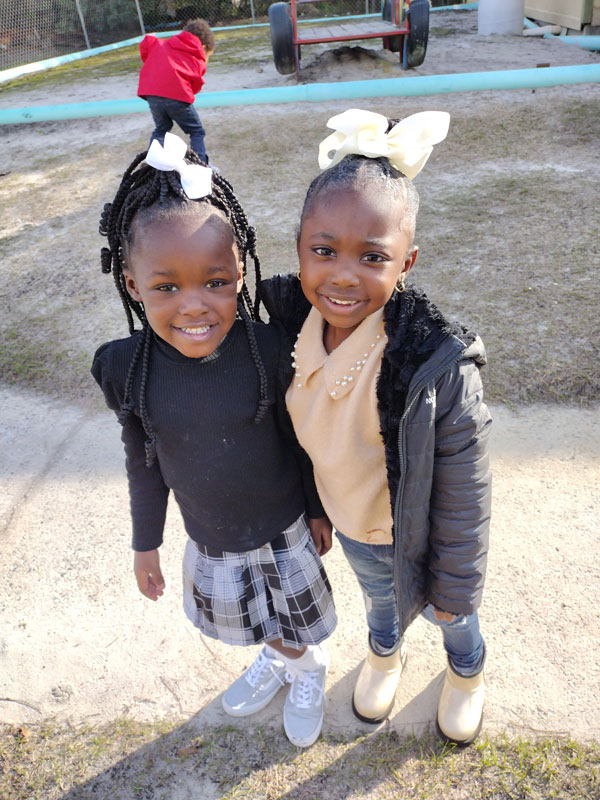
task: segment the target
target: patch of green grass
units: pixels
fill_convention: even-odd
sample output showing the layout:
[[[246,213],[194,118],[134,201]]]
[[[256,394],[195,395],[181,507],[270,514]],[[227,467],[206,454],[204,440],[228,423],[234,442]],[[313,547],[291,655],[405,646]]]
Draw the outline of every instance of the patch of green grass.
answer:
[[[429,736],[401,738],[392,731],[351,738],[332,736],[321,737],[311,749],[294,748],[277,729],[223,727],[208,728],[172,722],[142,723],[123,718],[97,727],[61,725],[52,721],[33,726],[0,726],[0,798],[15,800],[49,800],[109,797],[113,800],[137,797],[171,800],[176,785],[182,797],[218,796],[222,800],[249,798],[253,800],[352,800],[357,797],[384,800],[454,800],[492,798],[496,800],[597,800],[600,790],[600,749],[597,744],[564,739],[535,740],[505,736],[483,737],[470,748],[457,749]],[[193,795],[185,793],[185,786],[194,787]]]

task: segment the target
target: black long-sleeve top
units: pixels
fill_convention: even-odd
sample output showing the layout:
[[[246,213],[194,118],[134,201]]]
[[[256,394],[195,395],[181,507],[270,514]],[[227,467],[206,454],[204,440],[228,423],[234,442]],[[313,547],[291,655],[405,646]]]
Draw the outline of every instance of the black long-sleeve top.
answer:
[[[156,436],[157,458],[151,467],[145,466],[145,434],[139,414],[140,367],[136,370],[132,395],[136,407],[122,430],[130,495],[134,551],[152,550],[161,545],[169,491],[173,491],[189,535],[197,542],[220,551],[241,552],[261,547],[290,525],[306,510],[310,518],[324,515],[312,477],[312,463],[297,443],[287,411],[280,376],[284,368],[283,359],[289,360],[289,343],[282,346],[279,329],[272,325],[253,323],[260,354],[267,374],[269,398],[273,401],[260,424],[254,422],[259,396],[259,379],[243,322],[237,320],[221,345],[209,357],[194,359],[186,357],[154,334],[150,355],[146,400],[149,419]],[[136,333],[127,338],[106,343],[96,351],[91,372],[104,393],[106,404],[118,414],[122,404],[128,370],[141,334]]]

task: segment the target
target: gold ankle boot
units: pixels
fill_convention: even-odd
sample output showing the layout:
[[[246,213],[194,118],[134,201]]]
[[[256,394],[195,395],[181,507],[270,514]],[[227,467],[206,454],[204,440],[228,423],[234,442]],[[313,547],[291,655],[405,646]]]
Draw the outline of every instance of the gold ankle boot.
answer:
[[[395,694],[406,659],[406,650],[403,639],[393,653],[386,655],[380,655],[373,650],[369,636],[369,648],[367,657],[361,669],[354,691],[352,703],[353,712],[361,721],[374,724],[379,723],[387,717],[393,706]]]
[[[485,691],[484,674],[483,668],[476,675],[467,678],[459,676],[448,663],[443,687],[438,707],[437,720],[438,731],[444,739],[459,745],[467,745],[474,741],[480,731],[483,717],[483,707]]]

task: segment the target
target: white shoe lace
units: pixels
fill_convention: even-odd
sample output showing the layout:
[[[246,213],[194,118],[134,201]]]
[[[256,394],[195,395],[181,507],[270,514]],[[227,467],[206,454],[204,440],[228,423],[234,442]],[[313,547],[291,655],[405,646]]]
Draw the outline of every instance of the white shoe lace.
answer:
[[[265,672],[270,671],[283,686],[285,683],[285,679],[282,679],[274,667],[275,659],[269,658],[261,651],[253,664],[249,668],[245,677],[251,687],[256,688],[257,685],[264,676]]]
[[[285,677],[286,681],[292,684],[291,691],[294,693],[291,699],[296,707],[300,709],[310,709],[313,704],[313,692],[317,691],[317,697],[320,697],[325,703],[327,699],[320,684],[319,675],[319,671],[309,671],[299,670],[295,672],[286,671]]]

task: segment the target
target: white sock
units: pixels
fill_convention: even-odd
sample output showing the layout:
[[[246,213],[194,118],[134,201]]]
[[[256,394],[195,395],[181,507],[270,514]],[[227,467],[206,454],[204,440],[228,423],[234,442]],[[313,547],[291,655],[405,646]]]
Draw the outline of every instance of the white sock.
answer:
[[[284,656],[280,656],[289,668],[293,670],[312,671],[317,669],[327,662],[326,652],[323,645],[309,645],[304,653],[298,658],[293,659]]]
[[[270,646],[271,645],[265,644],[265,655],[269,658],[277,661],[281,663],[284,659],[283,655]]]

